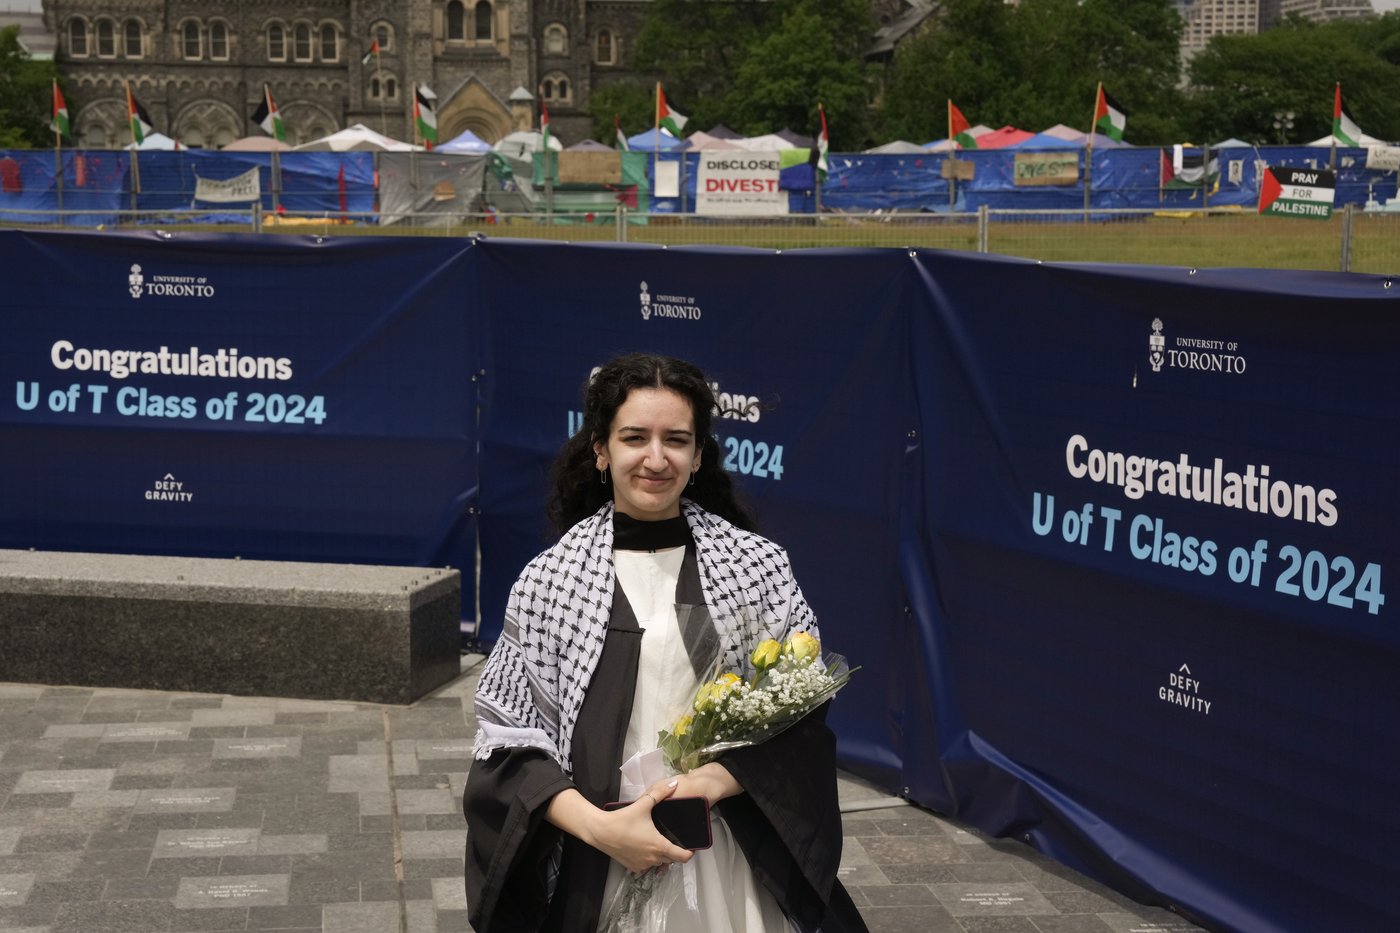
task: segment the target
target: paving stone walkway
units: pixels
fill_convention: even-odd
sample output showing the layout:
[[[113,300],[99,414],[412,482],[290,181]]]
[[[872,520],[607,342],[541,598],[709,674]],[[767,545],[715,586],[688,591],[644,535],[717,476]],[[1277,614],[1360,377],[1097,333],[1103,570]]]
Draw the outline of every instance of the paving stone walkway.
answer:
[[[465,826],[459,809],[475,729],[470,702],[481,657],[466,656],[462,677],[413,707],[0,683],[0,933],[179,933],[256,930],[313,933],[450,933],[469,930],[461,874]],[[986,837],[842,775],[846,838],[841,874],[874,933],[1187,933],[1197,928],[1166,911],[1144,907],[1053,863],[1021,844]]]

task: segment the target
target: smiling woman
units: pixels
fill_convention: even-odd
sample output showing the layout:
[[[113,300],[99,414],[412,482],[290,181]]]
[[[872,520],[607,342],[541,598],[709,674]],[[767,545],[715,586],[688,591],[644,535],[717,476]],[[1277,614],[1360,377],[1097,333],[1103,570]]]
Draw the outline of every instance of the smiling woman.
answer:
[[[715,407],[714,391],[696,366],[672,358],[634,353],[600,367],[586,389],[582,425],[556,458],[550,515],[563,537],[527,566],[511,591],[501,636],[482,673],[475,700],[479,731],[464,798],[468,829],[465,877],[470,923],[481,933],[509,930],[595,933],[603,907],[625,890],[627,875],[662,870],[681,872],[687,897],[647,905],[644,931],[678,933],[788,933],[793,929],[860,933],[866,927],[836,876],[842,843],[835,787],[834,740],[820,708],[762,744],[733,750],[683,773],[665,772],[657,736],[693,698],[719,652],[728,668],[738,669],[764,641],[818,636],[816,620],[795,581],[784,549],[752,532],[752,518],[738,502],[710,431]],[[709,846],[697,852],[674,844],[655,829],[652,808],[671,798],[703,798],[709,805]]]

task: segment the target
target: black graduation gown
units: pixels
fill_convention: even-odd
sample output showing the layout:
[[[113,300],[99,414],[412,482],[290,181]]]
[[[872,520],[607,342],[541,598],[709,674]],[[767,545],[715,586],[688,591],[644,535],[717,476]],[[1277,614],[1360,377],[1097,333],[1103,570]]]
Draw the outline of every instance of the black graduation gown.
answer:
[[[477,933],[596,933],[609,860],[606,855],[552,826],[544,818],[550,798],[572,786],[598,807],[615,799],[621,782],[618,768],[632,706],[642,633],[628,602],[618,586],[602,652],[580,711],[572,743],[573,780],[543,751],[536,749],[502,749],[472,766],[463,798],[468,827],[465,879],[470,921]],[[836,876],[841,850],[841,828],[835,781],[835,740],[825,723],[825,705],[788,730],[759,745],[731,750],[719,758],[746,791],[716,805],[760,884],[772,892],[786,915],[804,931],[864,933],[866,926]],[[685,558],[677,591],[678,604],[700,605],[704,602],[692,545]],[[682,629],[693,657],[709,658],[703,643],[708,621]],[[552,879],[551,854],[563,843],[556,879]]]

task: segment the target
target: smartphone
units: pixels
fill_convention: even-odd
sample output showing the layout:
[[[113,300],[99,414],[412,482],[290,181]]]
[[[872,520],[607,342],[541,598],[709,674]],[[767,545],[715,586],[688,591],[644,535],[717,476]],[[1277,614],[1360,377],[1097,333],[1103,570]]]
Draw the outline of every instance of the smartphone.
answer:
[[[686,849],[697,850],[709,848],[712,843],[708,801],[702,796],[690,797],[669,797],[655,804],[651,814],[654,826],[666,838],[674,844]],[[613,810],[628,806],[632,802],[618,801],[606,804],[604,809]]]

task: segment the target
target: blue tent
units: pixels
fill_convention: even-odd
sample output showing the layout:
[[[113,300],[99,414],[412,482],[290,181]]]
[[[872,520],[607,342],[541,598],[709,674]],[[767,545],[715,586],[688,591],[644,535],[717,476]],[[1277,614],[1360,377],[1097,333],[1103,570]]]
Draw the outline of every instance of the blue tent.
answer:
[[[628,138],[628,145],[631,151],[674,151],[687,149],[689,145],[688,140],[678,139],[665,132],[658,132],[655,128],[635,135]]]
[[[492,151],[491,144],[486,142],[468,129],[451,140],[436,147],[434,151],[442,153],[472,154],[485,153]]]

